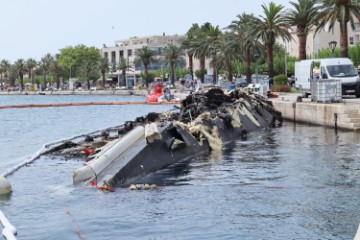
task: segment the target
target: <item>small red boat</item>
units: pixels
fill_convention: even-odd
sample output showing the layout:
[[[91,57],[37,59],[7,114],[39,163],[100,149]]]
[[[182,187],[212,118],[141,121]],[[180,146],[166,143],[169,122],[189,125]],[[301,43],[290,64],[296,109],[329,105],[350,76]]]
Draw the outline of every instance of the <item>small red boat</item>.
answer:
[[[159,97],[163,96],[163,87],[162,83],[157,83],[149,86],[147,96],[146,95],[147,102],[158,102]]]

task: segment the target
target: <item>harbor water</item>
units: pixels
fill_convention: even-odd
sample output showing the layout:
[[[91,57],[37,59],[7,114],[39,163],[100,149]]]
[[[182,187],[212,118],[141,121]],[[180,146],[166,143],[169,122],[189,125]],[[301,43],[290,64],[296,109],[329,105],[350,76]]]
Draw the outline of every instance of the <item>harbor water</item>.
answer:
[[[133,191],[118,187],[115,192],[105,193],[85,184],[73,185],[72,180],[72,171],[84,163],[76,160],[64,160],[57,157],[42,156],[31,164],[23,167],[8,177],[13,189],[12,195],[0,197],[0,208],[18,231],[17,239],[69,239],[96,239],[159,240],[172,239],[185,240],[202,239],[206,240],[235,239],[353,239],[360,222],[360,215],[358,211],[360,190],[360,134],[349,131],[336,131],[330,128],[285,122],[282,127],[260,131],[249,135],[247,140],[236,139],[225,145],[222,152],[199,156],[154,173],[146,178],[147,182],[157,184],[157,188],[146,191]],[[30,157],[46,143],[118,125],[153,111],[158,112],[171,109],[171,105],[111,105],[104,106],[10,109],[0,109],[0,173]],[[22,95],[18,96],[0,96],[0,105],[38,103],[145,101],[144,97],[107,95],[101,96],[50,96]]]

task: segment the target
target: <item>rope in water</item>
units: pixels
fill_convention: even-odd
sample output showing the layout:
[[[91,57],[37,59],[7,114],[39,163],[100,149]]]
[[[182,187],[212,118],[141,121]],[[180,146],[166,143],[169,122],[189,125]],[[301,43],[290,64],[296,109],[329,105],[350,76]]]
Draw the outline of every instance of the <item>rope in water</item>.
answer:
[[[180,101],[165,101],[163,102],[85,102],[65,103],[61,103],[41,104],[30,104],[10,105],[0,106],[0,109],[19,108],[30,108],[51,107],[60,107],[79,106],[100,105],[157,105],[176,104],[180,104]]]
[[[89,133],[83,134],[78,135],[67,138],[61,139],[60,140],[44,144],[39,150],[27,159],[14,166],[7,170],[3,173],[0,176],[6,177],[12,174],[24,166],[33,162],[37,159],[42,155],[51,149],[51,147],[63,143],[67,141],[70,141],[90,135],[98,134],[104,131],[117,129],[118,128],[122,127],[124,125],[118,125],[120,126],[116,126],[103,129],[94,131]]]

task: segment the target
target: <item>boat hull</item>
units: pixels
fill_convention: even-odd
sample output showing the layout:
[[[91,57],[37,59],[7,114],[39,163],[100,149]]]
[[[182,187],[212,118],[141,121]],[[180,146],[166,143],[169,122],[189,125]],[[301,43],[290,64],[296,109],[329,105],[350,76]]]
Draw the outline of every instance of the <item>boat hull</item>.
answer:
[[[248,133],[275,126],[277,121],[280,125],[282,121],[281,114],[274,109],[271,102],[260,96],[235,93],[231,96],[225,95],[221,89],[215,89],[204,94],[189,95],[182,103],[180,111],[169,115],[153,113],[143,119],[144,132],[135,134],[131,131],[139,131],[138,127],[132,130],[122,137],[118,144],[121,150],[118,154],[109,154],[112,159],[106,159],[107,166],[100,164],[102,170],[94,174],[93,180],[107,188],[113,188],[119,186],[125,186],[138,182],[146,176],[170,165],[193,158],[199,155],[213,151],[221,151],[223,144],[236,139],[245,139]],[[153,126],[153,131],[147,131],[148,126]],[[129,136],[141,136],[140,138],[130,137],[131,144],[129,144]],[[149,132],[156,135],[148,137]]]

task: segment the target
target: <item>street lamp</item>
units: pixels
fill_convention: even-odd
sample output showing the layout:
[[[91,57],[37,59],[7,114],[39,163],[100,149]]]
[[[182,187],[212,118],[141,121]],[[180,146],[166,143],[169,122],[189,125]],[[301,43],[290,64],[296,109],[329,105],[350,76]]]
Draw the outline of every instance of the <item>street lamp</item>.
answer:
[[[328,43],[330,50],[331,48],[332,55],[332,59],[334,56],[334,51],[336,47],[337,43],[336,41],[331,41]]]

